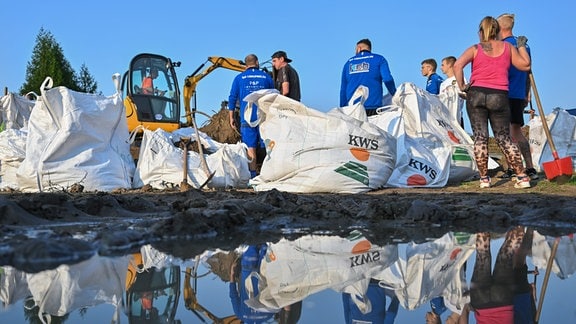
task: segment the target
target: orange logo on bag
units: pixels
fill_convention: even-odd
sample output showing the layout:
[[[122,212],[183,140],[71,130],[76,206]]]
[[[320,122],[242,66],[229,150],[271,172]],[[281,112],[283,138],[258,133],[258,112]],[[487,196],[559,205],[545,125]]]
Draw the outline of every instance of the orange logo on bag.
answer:
[[[354,245],[351,251],[354,254],[359,254],[367,252],[371,249],[371,243],[367,240],[363,240]]]
[[[351,147],[350,150],[351,154],[358,160],[364,162],[369,160],[370,154],[367,149],[355,147]]]
[[[426,179],[422,175],[416,174],[409,176],[407,180],[407,185],[409,186],[413,186],[426,185],[427,183]]]
[[[453,250],[450,255],[450,260],[454,260],[456,259],[458,255],[462,250],[461,248],[457,248]]]
[[[276,261],[276,257],[273,251],[269,250],[268,249],[268,253],[266,255],[266,260],[267,262]]]
[[[266,160],[269,160],[271,157],[272,151],[275,145],[275,141],[270,139],[265,139],[264,142],[266,150]]]
[[[448,131],[447,133],[450,139],[451,140],[456,143],[459,144],[460,144],[460,140],[456,137],[453,131]]]

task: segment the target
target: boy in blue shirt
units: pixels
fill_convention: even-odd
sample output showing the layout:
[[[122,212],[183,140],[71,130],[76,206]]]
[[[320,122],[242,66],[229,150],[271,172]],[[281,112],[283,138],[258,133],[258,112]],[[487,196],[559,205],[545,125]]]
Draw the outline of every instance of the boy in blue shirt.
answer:
[[[434,59],[430,58],[422,61],[421,64],[421,71],[423,76],[427,77],[426,89],[429,93],[437,95],[440,93],[440,86],[443,81],[443,78],[439,76],[436,72],[437,67],[437,63]]]

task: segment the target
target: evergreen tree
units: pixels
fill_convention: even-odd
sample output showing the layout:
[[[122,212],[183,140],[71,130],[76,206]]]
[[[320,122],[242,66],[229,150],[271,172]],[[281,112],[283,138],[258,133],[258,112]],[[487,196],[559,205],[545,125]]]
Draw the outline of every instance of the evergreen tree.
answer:
[[[48,76],[52,78],[54,86],[63,86],[76,91],[91,90],[92,93],[96,91],[96,83],[83,64],[79,77],[64,56],[62,48],[56,41],[53,35],[48,31],[43,28],[41,28],[37,37],[31,60],[28,62],[26,70],[26,78],[25,82],[20,89],[20,93],[24,94],[31,91],[38,93],[42,83]]]
[[[97,89],[97,83],[94,78],[90,74],[86,65],[82,64],[79,74],[77,78],[77,83],[80,89],[80,91],[88,93],[96,93]]]

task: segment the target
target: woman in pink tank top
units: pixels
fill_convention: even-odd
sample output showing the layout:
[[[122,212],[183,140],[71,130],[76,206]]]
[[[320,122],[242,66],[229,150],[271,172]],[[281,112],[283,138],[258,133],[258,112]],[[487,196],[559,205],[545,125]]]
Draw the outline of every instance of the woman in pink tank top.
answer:
[[[525,71],[530,71],[530,57],[525,46],[526,38],[518,42],[518,49],[505,42],[498,40],[499,27],[498,22],[495,18],[488,16],[480,21],[479,32],[480,42],[466,49],[454,64],[454,74],[459,88],[466,93],[466,107],[473,133],[474,143],[474,154],[480,177],[480,188],[488,188],[492,185],[488,173],[488,142],[489,136],[488,125],[489,121],[496,142],[504,154],[509,167],[513,169],[517,175],[515,188],[530,188],[530,179],[525,173],[520,152],[516,144],[512,142],[510,134],[510,113],[508,97],[508,71],[511,64],[520,70]],[[469,86],[464,85],[463,68],[472,62],[472,70]]]

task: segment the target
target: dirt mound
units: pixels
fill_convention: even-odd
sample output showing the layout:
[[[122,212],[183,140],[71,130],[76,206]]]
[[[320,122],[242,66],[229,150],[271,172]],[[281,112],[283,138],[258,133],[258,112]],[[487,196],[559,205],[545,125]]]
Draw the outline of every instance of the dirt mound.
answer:
[[[229,252],[218,252],[213,255],[207,259],[207,262],[210,266],[211,271],[214,273],[224,281],[229,283],[230,279],[230,270],[235,262],[240,256],[234,251]]]
[[[213,115],[199,130],[205,133],[213,139],[218,142],[222,143],[235,144],[240,141],[240,136],[239,132],[231,127],[229,121],[229,111],[227,108],[227,102],[223,100],[220,111]],[[235,116],[239,113],[235,112]]]

